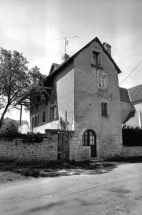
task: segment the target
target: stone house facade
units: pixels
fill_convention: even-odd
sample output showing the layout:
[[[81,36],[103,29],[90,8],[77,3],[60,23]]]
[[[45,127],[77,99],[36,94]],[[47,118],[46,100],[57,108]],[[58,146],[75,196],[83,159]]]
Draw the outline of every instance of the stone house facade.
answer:
[[[60,65],[54,63],[51,68],[44,85],[50,88],[48,91],[49,97],[45,103],[39,103],[35,109],[31,111],[31,130],[34,132],[45,132],[45,130],[70,131],[72,132],[69,138],[69,159],[80,160],[95,158],[108,157],[118,155],[120,155],[122,151],[122,122],[127,121],[134,109],[133,107],[127,99],[127,92],[119,89],[118,78],[118,74],[122,72],[111,57],[111,46],[106,43],[102,44],[98,38],[95,38],[71,57],[65,56],[67,59]]]

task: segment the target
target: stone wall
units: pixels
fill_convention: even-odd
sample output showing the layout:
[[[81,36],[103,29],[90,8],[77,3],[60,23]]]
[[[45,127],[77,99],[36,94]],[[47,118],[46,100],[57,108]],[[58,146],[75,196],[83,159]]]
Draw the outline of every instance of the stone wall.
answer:
[[[142,156],[142,147],[123,147],[122,152],[122,156],[125,157],[137,157]]]
[[[102,138],[99,142],[99,156],[102,158],[112,157],[116,156],[120,156],[122,152],[122,141],[121,136],[113,135],[115,136],[106,137],[102,137]]]
[[[58,140],[57,135],[53,135],[52,138],[49,139],[45,138],[44,137],[43,142],[37,143],[22,143],[22,140],[20,139],[15,139],[12,141],[10,141],[0,140],[0,160],[13,160],[21,162],[41,162],[52,161],[57,160],[57,152]]]

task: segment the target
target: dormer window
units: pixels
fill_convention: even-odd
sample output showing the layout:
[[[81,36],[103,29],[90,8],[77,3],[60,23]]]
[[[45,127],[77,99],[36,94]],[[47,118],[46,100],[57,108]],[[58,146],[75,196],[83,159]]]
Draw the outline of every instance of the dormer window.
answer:
[[[91,55],[91,65],[97,67],[102,67],[102,65],[101,52],[99,50],[95,49],[93,49]]]

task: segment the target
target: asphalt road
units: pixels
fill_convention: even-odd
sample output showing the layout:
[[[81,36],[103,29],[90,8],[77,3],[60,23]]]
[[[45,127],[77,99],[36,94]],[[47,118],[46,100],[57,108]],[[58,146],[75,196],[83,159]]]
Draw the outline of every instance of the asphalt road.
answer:
[[[70,176],[53,178],[39,179],[35,179],[28,181],[9,183],[10,184],[0,185],[0,215],[69,215],[136,215],[142,215],[142,163],[137,163],[135,164],[123,164],[114,169],[110,172],[96,175],[88,175]]]

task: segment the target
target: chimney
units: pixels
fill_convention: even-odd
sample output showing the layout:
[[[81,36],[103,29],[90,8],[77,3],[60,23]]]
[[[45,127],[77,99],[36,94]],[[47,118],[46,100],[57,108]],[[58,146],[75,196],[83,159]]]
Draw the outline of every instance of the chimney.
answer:
[[[110,56],[111,56],[111,47],[108,43],[104,42],[103,45],[105,49],[106,49]]]
[[[68,59],[69,59],[70,56],[66,54],[65,53],[62,57],[63,62],[64,62]]]

